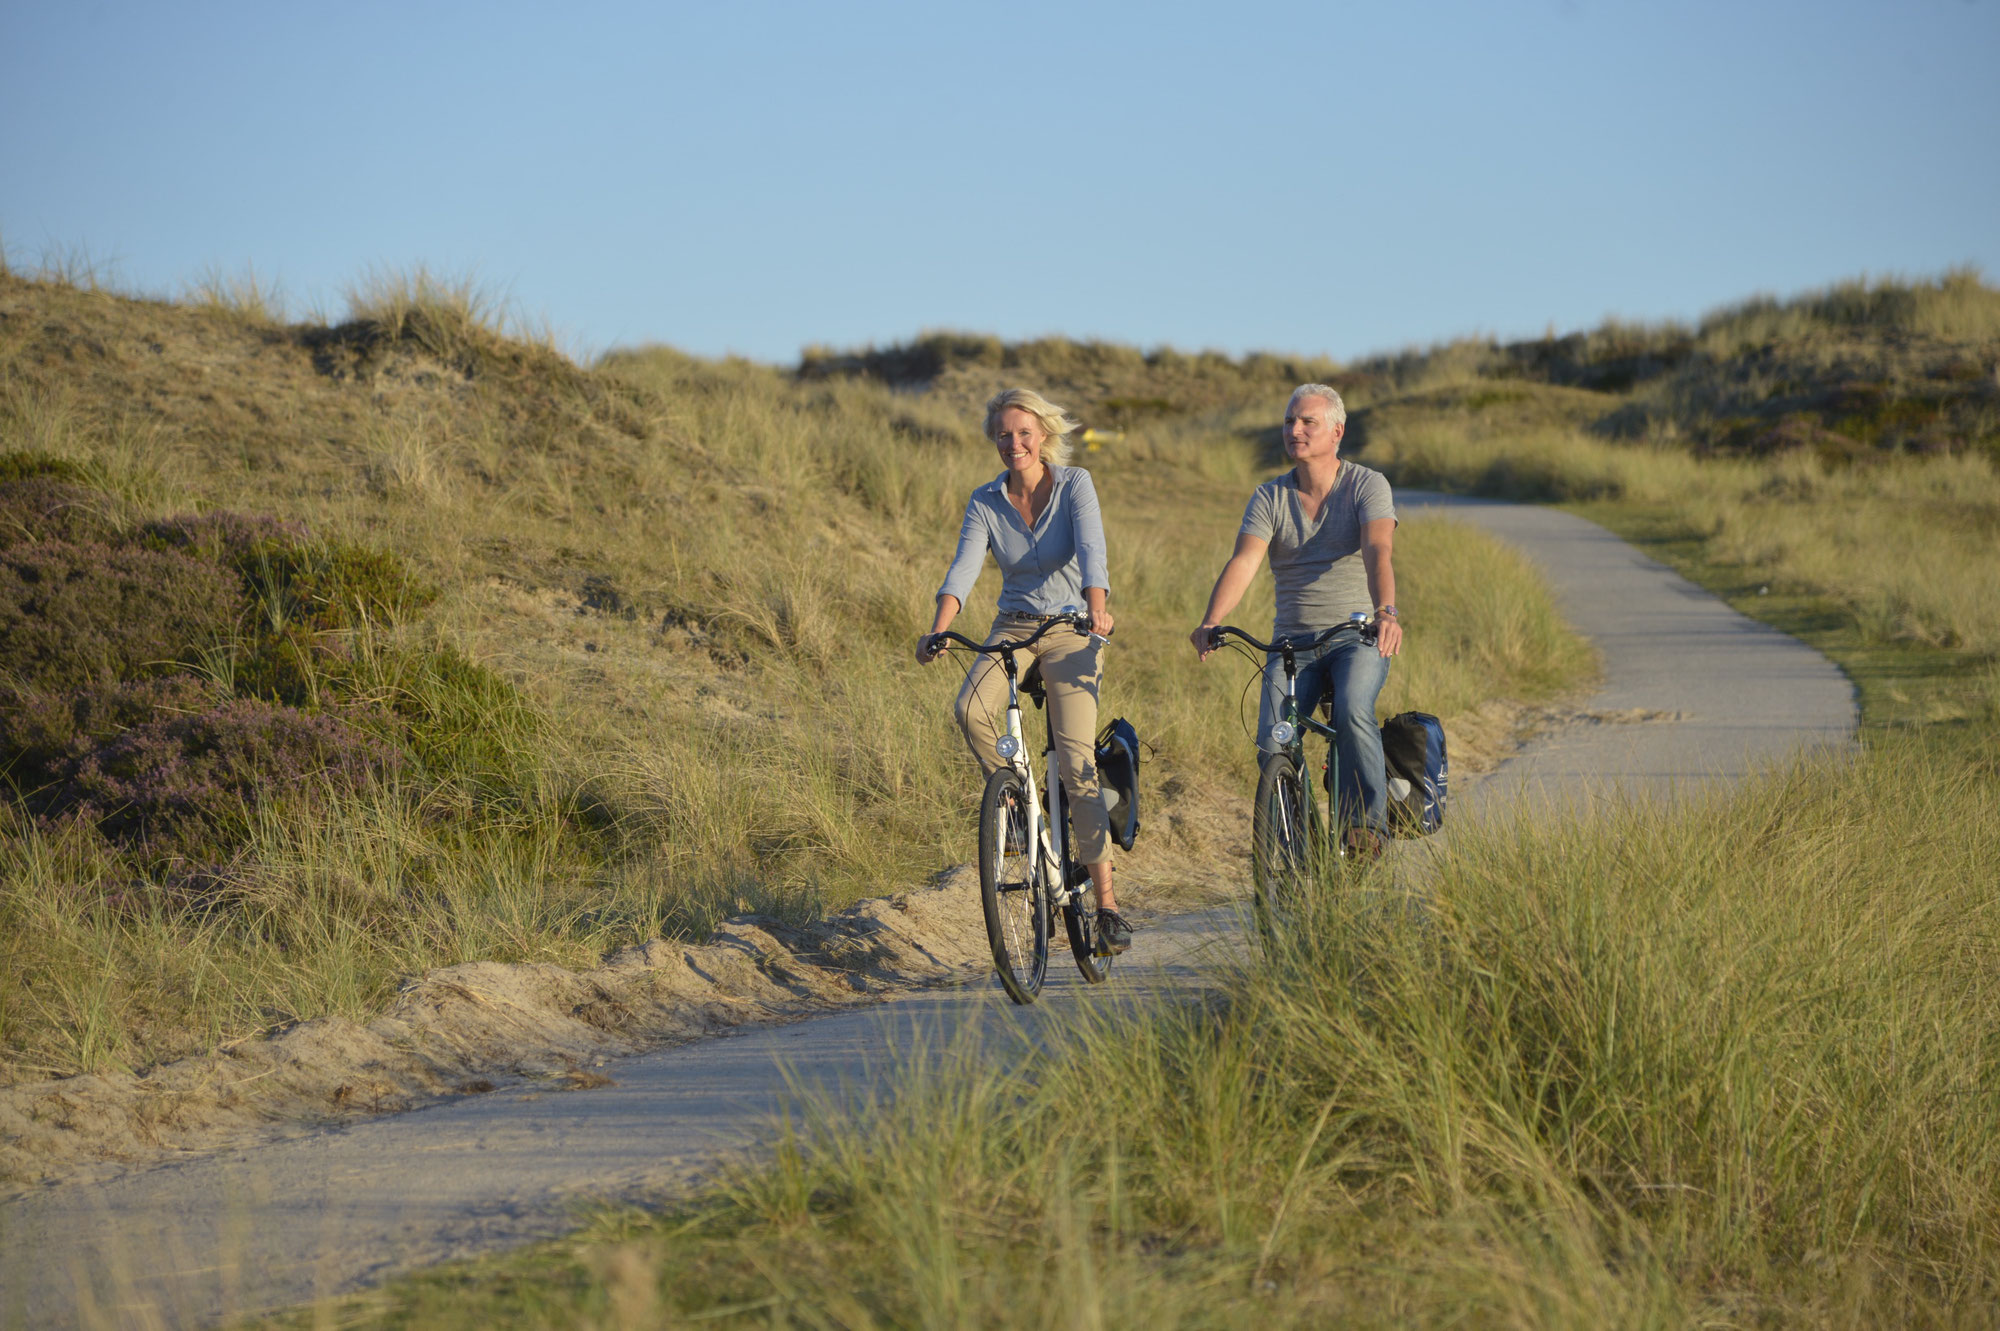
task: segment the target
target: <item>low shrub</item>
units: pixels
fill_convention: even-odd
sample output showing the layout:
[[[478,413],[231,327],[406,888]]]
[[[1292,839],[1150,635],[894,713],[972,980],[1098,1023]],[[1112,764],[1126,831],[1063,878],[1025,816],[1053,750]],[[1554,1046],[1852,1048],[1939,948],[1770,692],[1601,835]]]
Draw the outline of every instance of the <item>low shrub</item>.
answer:
[[[65,693],[0,684],[0,769],[20,793],[31,799],[60,781],[70,765],[129,729],[168,716],[204,711],[219,702],[212,687],[200,677],[183,674],[91,686]]]
[[[394,554],[344,542],[332,542],[295,548],[271,559],[272,576],[279,580],[293,613],[307,618],[317,628],[328,630],[349,629],[373,620],[398,619],[429,606],[436,598],[436,590],[414,574]]]
[[[0,547],[56,541],[107,541],[114,535],[115,527],[106,512],[108,497],[99,492],[52,476],[34,476],[0,480]]]
[[[158,521],[145,527],[138,538],[147,548],[176,551],[232,569],[253,612],[234,641],[228,667],[232,692],[294,706],[318,706],[329,691],[342,694],[352,677],[346,645],[335,635],[374,622],[399,619],[430,605],[437,593],[392,554],[343,541],[321,541],[298,522],[221,511]]]
[[[67,459],[49,453],[32,450],[0,450],[0,485],[36,478],[83,484],[88,481],[82,468]]]
[[[170,549],[242,570],[260,549],[307,544],[312,539],[310,531],[303,523],[217,510],[206,514],[175,517],[147,524],[139,533],[142,542],[153,548]]]
[[[176,552],[93,543],[41,542],[0,551],[0,675],[23,685],[62,689],[170,672],[194,663],[201,651],[233,631],[244,609],[244,593],[230,571]]]
[[[143,529],[141,540],[152,548],[176,550],[224,564],[237,573],[272,628],[299,621],[314,631],[347,629],[370,620],[402,617],[433,603],[437,593],[392,554],[347,542],[316,540],[303,524],[222,511],[156,522]]]
[[[45,818],[86,820],[110,839],[138,847],[153,855],[207,863],[226,862],[245,832],[250,808],[291,799],[310,799],[323,790],[350,791],[401,768],[401,754],[385,741],[340,719],[255,700],[237,699],[192,714],[164,715],[131,728],[71,763],[63,784],[40,801]]]
[[[508,680],[447,644],[400,654],[377,663],[389,706],[405,726],[403,733],[410,752],[433,777],[463,776],[492,793],[519,786],[535,763],[544,736],[544,720]]]

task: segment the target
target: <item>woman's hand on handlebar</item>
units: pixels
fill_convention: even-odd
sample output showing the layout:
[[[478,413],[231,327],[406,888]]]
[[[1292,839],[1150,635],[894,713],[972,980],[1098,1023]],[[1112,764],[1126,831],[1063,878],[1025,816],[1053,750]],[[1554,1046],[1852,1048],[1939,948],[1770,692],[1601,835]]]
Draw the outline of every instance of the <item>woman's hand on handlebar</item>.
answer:
[[[1110,638],[1113,629],[1114,617],[1107,608],[1093,607],[1088,611],[1089,633],[1101,638]]]
[[[949,641],[944,635],[962,607],[958,598],[947,593],[939,593],[932,630],[919,638],[916,648],[916,659],[921,664],[929,664],[943,656],[949,646]]]

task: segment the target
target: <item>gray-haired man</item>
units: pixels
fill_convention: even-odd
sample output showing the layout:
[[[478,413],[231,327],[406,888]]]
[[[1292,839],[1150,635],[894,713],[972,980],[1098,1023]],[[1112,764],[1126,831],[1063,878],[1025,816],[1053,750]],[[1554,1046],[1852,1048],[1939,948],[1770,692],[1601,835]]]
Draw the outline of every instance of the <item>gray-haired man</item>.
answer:
[[[1201,659],[1210,655],[1209,632],[1237,606],[1268,552],[1276,585],[1276,613],[1272,636],[1302,638],[1343,623],[1356,611],[1372,613],[1379,628],[1375,645],[1364,644],[1349,634],[1298,658],[1297,705],[1308,716],[1330,692],[1337,735],[1339,824],[1372,832],[1366,848],[1376,850],[1387,830],[1385,766],[1374,705],[1403,638],[1396,610],[1392,550],[1396,519],[1390,485],[1380,473],[1338,456],[1347,413],[1336,390],[1312,382],[1294,390],[1285,413],[1283,438],[1294,468],[1253,491],[1232,555],[1215,583],[1202,623],[1189,635]],[[1275,752],[1270,736],[1283,695],[1282,668],[1275,656],[1267,664],[1258,735],[1260,750]]]

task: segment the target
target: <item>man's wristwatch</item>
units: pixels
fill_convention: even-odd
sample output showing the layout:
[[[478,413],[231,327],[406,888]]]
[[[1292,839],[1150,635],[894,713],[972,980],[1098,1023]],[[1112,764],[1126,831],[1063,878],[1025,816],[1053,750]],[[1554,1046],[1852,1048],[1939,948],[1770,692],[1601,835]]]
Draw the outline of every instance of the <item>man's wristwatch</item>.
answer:
[[[1396,607],[1392,604],[1377,607],[1376,615],[1378,619],[1382,617],[1397,618],[1397,612]]]

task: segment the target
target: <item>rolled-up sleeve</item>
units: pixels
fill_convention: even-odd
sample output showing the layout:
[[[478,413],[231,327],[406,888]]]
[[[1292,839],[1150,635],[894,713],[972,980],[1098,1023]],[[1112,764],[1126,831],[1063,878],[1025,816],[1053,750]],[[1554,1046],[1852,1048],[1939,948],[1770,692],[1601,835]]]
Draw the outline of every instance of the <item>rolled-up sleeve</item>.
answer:
[[[968,502],[955,555],[936,596],[952,595],[963,606],[967,601],[982,568],[989,546],[989,528],[976,493]]]
[[[1080,470],[1075,473],[1071,491],[1073,536],[1082,588],[1096,587],[1110,591],[1106,545],[1099,504],[1089,473]]]

